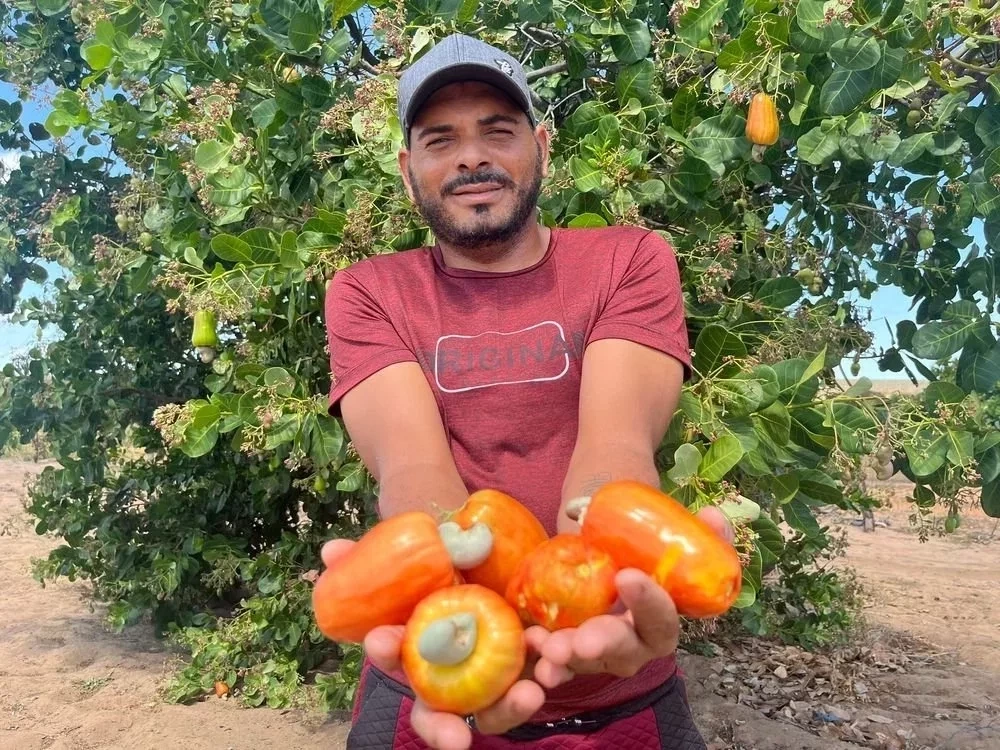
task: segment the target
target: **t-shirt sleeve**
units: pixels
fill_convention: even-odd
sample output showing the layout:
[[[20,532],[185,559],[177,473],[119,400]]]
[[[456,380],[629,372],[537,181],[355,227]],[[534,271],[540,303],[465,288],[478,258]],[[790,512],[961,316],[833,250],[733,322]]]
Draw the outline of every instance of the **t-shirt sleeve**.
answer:
[[[350,390],[377,371],[397,362],[418,361],[412,349],[406,345],[380,301],[375,280],[360,270],[345,269],[335,273],[327,288],[325,303],[325,319],[330,360],[331,384],[328,401],[328,410],[331,415],[340,416],[340,399]]]
[[[691,376],[691,359],[680,276],[675,253],[669,243],[656,232],[650,231],[640,240],[632,257],[599,316],[588,341],[611,338],[627,339],[661,351],[679,360],[683,364],[685,381]]]

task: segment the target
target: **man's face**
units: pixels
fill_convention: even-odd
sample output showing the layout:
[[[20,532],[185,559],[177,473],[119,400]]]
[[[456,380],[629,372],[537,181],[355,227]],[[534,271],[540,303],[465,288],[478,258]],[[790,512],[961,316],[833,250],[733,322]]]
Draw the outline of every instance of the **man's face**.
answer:
[[[463,82],[442,87],[424,105],[413,124],[409,149],[400,152],[400,167],[410,196],[436,236],[449,244],[470,250],[503,242],[515,236],[531,217],[536,205],[543,177],[547,175],[547,134],[544,128],[533,129],[526,115],[498,89],[482,82]]]

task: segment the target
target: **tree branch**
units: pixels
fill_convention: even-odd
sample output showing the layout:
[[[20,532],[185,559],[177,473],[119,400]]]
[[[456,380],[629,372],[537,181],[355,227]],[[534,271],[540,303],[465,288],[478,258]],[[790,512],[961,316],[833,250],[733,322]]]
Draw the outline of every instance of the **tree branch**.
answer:
[[[352,15],[347,15],[346,20],[352,36],[356,42],[360,45],[363,59],[371,65],[377,65],[379,61],[377,57],[372,53],[364,39],[363,33]]]
[[[526,72],[526,77],[529,83],[543,77],[568,70],[568,63],[564,62],[560,62],[552,65],[547,66]]]
[[[992,74],[1000,70],[1000,68],[992,68],[969,63],[962,59],[948,53],[947,59],[955,64],[970,70],[988,75]]]

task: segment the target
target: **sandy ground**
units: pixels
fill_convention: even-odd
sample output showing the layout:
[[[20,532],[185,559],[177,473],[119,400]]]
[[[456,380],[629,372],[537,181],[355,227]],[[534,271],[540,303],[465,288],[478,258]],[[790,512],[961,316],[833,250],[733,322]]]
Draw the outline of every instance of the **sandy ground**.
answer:
[[[990,537],[995,522],[980,515],[967,520],[956,535],[918,543],[902,508],[878,513],[876,519],[890,523],[869,534],[852,525],[850,516],[824,515],[824,522],[847,526],[851,544],[845,561],[856,569],[870,597],[866,618],[872,625],[854,663],[819,666],[800,652],[768,646],[759,653],[734,646],[714,657],[682,654],[695,718],[714,750],[795,750],[876,747],[897,750],[995,750],[1000,747],[1000,645],[995,637],[1000,619],[1000,532]],[[156,694],[174,655],[140,626],[120,636],[106,632],[88,604],[86,584],[61,581],[43,589],[30,577],[30,559],[44,555],[56,540],[37,536],[21,506],[25,475],[39,470],[34,463],[0,460],[0,701],[0,746],[3,750],[149,748],[224,750],[228,748],[336,749],[345,747],[343,715],[327,716],[297,710],[243,709],[216,697],[188,706],[165,705]],[[840,712],[841,721],[811,723],[801,717],[822,707]],[[782,694],[792,697],[789,706],[764,713],[760,699],[780,706]]]

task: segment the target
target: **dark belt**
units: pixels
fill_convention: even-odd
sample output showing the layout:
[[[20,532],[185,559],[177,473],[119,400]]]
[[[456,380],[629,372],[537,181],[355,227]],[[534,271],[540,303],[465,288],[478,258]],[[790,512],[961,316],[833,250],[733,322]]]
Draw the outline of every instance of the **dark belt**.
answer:
[[[527,741],[541,739],[551,735],[562,734],[590,733],[601,729],[614,722],[636,715],[659,701],[677,688],[678,675],[675,671],[666,681],[648,693],[628,701],[604,708],[588,711],[551,721],[525,723],[499,736],[514,741]],[[369,669],[392,690],[413,699],[415,695],[411,689],[383,672],[373,665],[369,665]],[[468,716],[465,721],[475,732],[476,728],[474,717]]]

